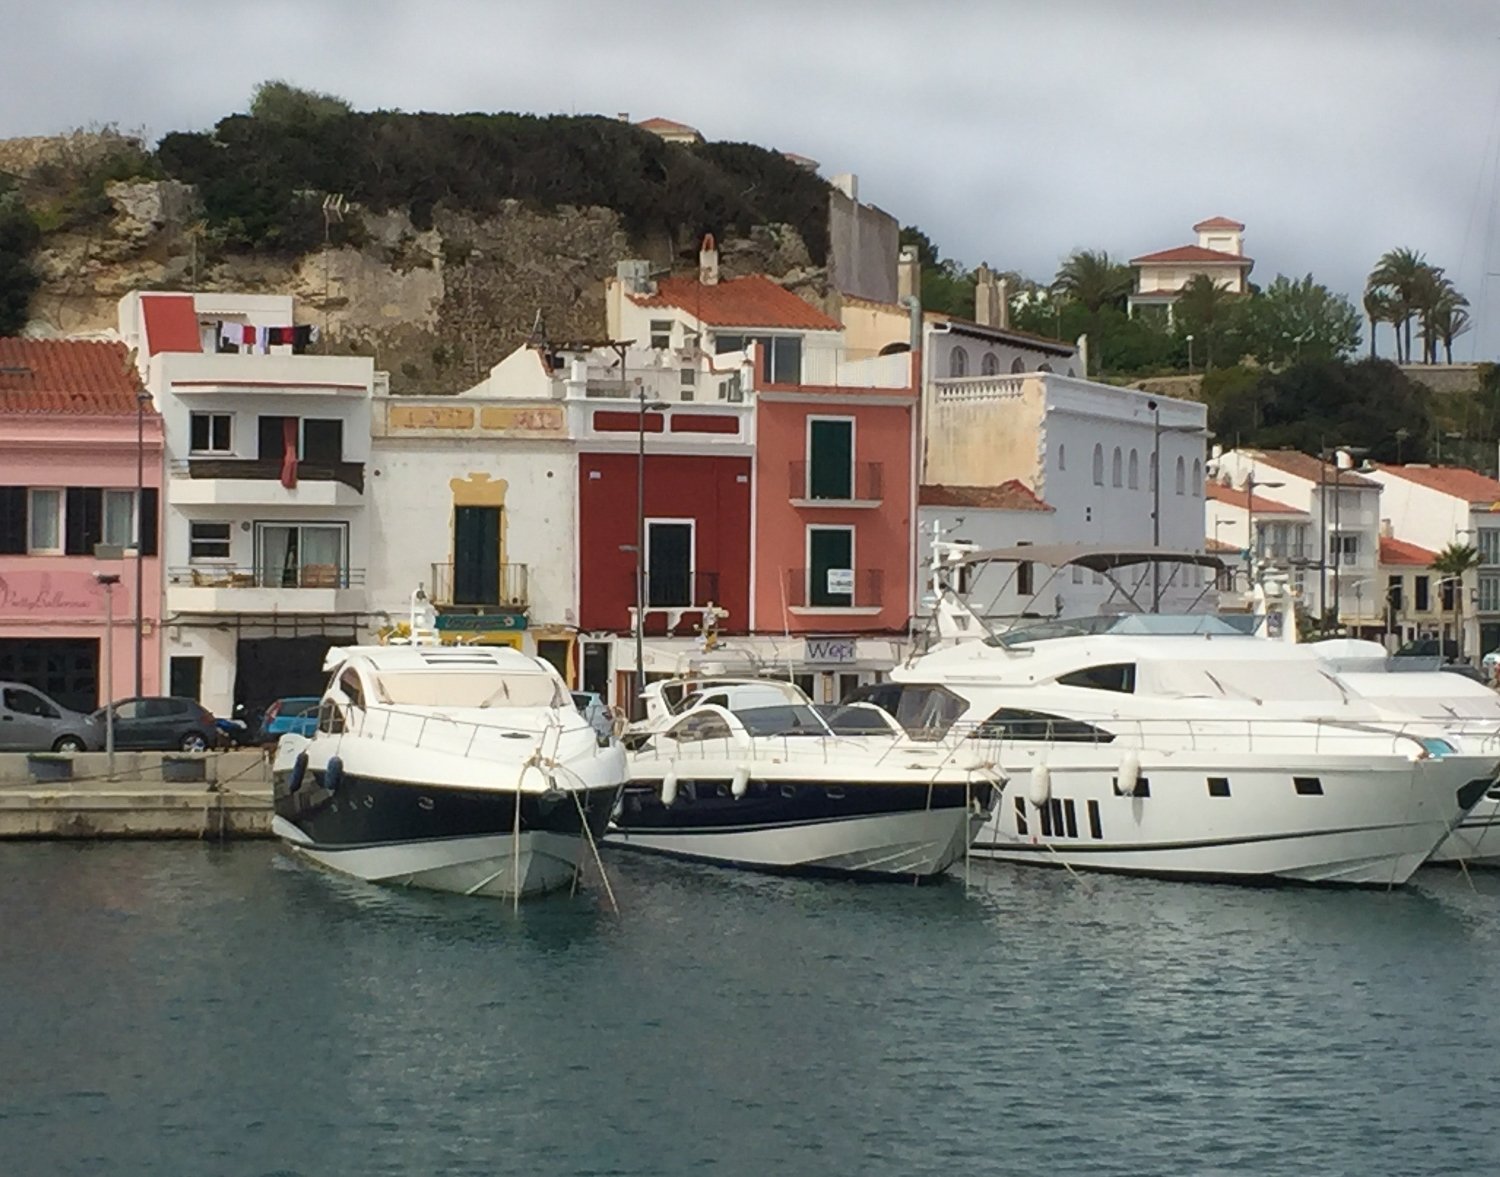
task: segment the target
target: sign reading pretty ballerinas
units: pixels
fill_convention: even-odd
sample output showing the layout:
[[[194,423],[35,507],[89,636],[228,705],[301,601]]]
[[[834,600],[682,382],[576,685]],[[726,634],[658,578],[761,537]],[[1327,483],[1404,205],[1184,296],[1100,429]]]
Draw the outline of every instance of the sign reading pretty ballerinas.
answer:
[[[23,617],[38,621],[61,617],[92,616],[102,614],[103,606],[102,589],[88,572],[42,572],[8,571],[0,574],[0,616]],[[116,608],[124,608],[124,593],[116,598]]]

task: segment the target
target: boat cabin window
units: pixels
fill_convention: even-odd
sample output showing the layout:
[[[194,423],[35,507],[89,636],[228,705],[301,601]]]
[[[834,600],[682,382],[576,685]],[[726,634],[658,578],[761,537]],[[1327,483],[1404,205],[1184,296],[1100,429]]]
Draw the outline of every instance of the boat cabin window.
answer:
[[[967,708],[967,702],[944,687],[936,685],[882,683],[859,689],[848,696],[844,702],[869,702],[881,707],[913,738],[935,739],[944,736]]]
[[[1081,721],[1050,714],[1014,708],[1002,707],[990,716],[974,733],[974,738],[1059,742],[1109,743],[1114,739],[1113,734]]]
[[[882,710],[872,704],[860,703],[845,705],[817,705],[815,709],[835,734],[850,735],[894,735],[891,723]]]
[[[376,686],[382,702],[396,705],[463,708],[571,708],[571,703],[560,686],[550,675],[537,673],[458,671],[401,671],[378,675]]]
[[[1082,668],[1062,675],[1057,680],[1059,685],[1082,687],[1091,689],[1130,693],[1135,690],[1135,663],[1116,663]]]
[[[353,668],[348,668],[339,677],[338,686],[352,706],[363,708],[365,704],[362,685],[357,672]]]
[[[689,716],[664,734],[668,737],[681,743],[696,742],[712,739],[730,739],[733,731],[722,716],[712,713],[697,713]]]
[[[735,712],[736,716],[751,736],[826,736],[829,731],[811,707],[804,705],[779,705],[749,708]]]
[[[331,700],[324,699],[320,704],[318,715],[318,731],[325,733],[335,734],[343,732],[345,727],[344,716],[342,708]]]

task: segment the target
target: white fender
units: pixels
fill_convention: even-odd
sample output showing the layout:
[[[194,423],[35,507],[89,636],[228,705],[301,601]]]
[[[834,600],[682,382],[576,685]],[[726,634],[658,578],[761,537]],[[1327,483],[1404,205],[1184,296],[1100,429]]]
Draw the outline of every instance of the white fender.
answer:
[[[1029,799],[1034,806],[1039,809],[1045,806],[1051,797],[1050,768],[1045,764],[1040,763],[1033,766],[1031,770],[1028,794]]]
[[[1132,750],[1127,750],[1122,757],[1117,778],[1117,792],[1123,796],[1134,796],[1141,773],[1141,765],[1138,755]]]
[[[675,803],[678,791],[678,781],[675,771],[669,770],[663,780],[661,788],[661,801],[665,806],[670,807]]]
[[[736,799],[742,799],[748,790],[750,771],[748,766],[742,764],[735,769],[731,784],[731,794]]]

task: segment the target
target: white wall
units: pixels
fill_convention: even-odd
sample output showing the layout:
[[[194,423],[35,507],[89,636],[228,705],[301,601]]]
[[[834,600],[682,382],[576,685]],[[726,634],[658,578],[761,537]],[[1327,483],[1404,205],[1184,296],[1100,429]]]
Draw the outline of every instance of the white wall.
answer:
[[[949,379],[952,370],[953,352],[962,347],[967,359],[967,375],[973,377],[983,375],[983,360],[987,354],[994,354],[997,374],[1011,374],[1016,363],[1020,362],[1020,371],[1039,372],[1043,364],[1059,375],[1082,375],[1082,363],[1074,348],[1066,344],[1069,353],[1061,355],[1049,349],[1027,346],[1019,341],[987,339],[975,334],[937,330],[934,324],[927,323],[924,332],[925,365],[929,380]]]

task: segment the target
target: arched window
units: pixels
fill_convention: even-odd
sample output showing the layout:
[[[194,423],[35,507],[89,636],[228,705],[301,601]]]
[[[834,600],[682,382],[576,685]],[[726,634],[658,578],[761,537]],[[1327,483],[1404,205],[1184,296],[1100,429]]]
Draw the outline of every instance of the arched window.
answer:
[[[981,374],[987,376],[991,376],[999,374],[1000,368],[999,360],[995,353],[986,351],[981,360]]]
[[[1185,492],[1186,476],[1186,465],[1183,456],[1178,456],[1175,467],[1175,493],[1182,496]]]
[[[965,377],[968,373],[968,356],[966,350],[960,346],[955,346],[950,353],[949,366],[949,375],[954,378]]]
[[[1128,487],[1131,489],[1138,489],[1139,485],[1139,463],[1138,452],[1133,448],[1130,452],[1128,462]]]
[[[1058,470],[1066,470],[1066,446],[1060,444],[1058,448]]]
[[[1192,493],[1194,497],[1198,497],[1202,495],[1203,491],[1203,484],[1202,465],[1201,460],[1195,458],[1192,469]]]
[[[1016,374],[1023,373],[1025,370],[1024,362],[1022,358],[1018,356],[1013,361],[1011,365],[1011,373]]]
[[[1102,444],[1096,444],[1093,452],[1092,473],[1094,486],[1104,486],[1104,453]]]
[[[1043,362],[1037,367],[1037,372],[1050,373],[1053,371],[1049,363]]]
[[[1122,451],[1119,447],[1115,447],[1112,455],[1111,478],[1111,485],[1117,488],[1121,487],[1123,483]]]
[[[1067,377],[1075,377],[1076,373],[1074,368],[1070,366],[1067,371]]]

